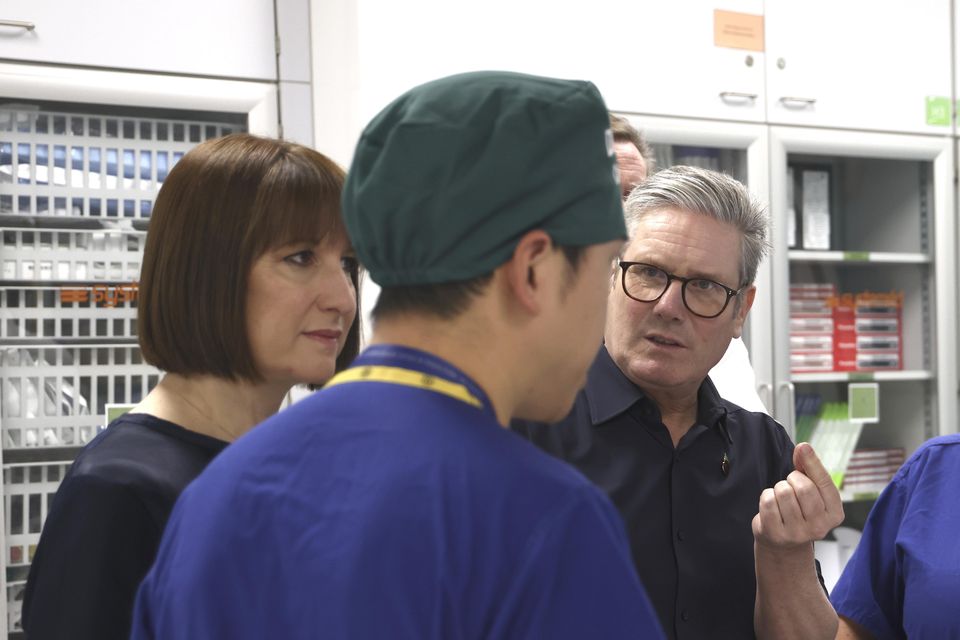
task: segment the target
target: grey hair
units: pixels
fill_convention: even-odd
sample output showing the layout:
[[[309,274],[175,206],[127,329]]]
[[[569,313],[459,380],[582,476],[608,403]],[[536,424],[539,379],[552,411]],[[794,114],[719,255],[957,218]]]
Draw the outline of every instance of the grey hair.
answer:
[[[760,262],[770,249],[767,232],[769,220],[764,209],[751,195],[743,184],[726,174],[691,166],[674,166],[652,175],[632,192],[624,203],[624,210],[629,235],[632,241],[639,222],[644,216],[655,211],[670,208],[702,214],[733,226],[741,233],[741,260],[738,286],[743,287],[754,283]]]

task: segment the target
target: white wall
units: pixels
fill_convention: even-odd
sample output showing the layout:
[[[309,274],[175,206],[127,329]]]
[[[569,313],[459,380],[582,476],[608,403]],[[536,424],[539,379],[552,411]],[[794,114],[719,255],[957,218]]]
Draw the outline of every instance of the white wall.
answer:
[[[550,76],[588,79],[605,69],[614,49],[610,35],[618,13],[633,3],[623,0],[598,0],[571,11],[565,3],[542,0],[490,0],[483,2],[452,0],[311,0],[311,33],[313,48],[314,126],[316,148],[348,167],[356,141],[364,125],[394,98],[419,83],[455,73],[485,69],[503,69]],[[362,309],[370,310],[379,290],[368,278],[364,286]],[[638,72],[643,66],[645,54],[632,43],[623,43],[620,49],[636,51]]]

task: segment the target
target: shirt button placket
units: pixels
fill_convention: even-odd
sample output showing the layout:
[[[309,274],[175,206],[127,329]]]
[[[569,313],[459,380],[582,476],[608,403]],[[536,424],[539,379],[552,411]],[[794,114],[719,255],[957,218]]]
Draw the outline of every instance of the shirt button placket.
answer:
[[[679,450],[674,450],[671,474],[671,499],[672,523],[675,532],[674,551],[678,567],[683,565],[682,557],[683,549],[680,543],[685,539],[685,534],[681,526],[681,515],[683,511],[684,498],[680,490],[682,484],[680,480],[681,468],[681,456]],[[679,619],[677,623],[677,630],[678,638],[685,638],[689,635],[685,628],[679,628],[681,622],[686,622],[689,616],[687,610],[679,605],[685,601],[685,594],[681,571],[677,576],[677,597],[675,615]]]

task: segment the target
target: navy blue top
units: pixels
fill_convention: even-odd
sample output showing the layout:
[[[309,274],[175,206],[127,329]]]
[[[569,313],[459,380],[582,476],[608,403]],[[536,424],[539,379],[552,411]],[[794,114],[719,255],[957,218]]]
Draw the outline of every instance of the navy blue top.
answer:
[[[831,600],[838,613],[862,625],[878,639],[921,638],[960,638],[960,503],[960,435],[950,435],[929,440],[903,465],[872,508],[860,541],[831,595]]]
[[[167,519],[180,492],[227,444],[146,414],[124,414],[82,449],[62,482],[51,505],[31,568],[24,596],[22,623],[30,638],[45,639],[97,640],[128,639],[136,588],[154,560]]]
[[[227,449],[183,494],[172,515],[156,561],[137,595],[133,638],[552,638],[659,638],[663,635],[631,565],[622,523],[609,501],[576,471],[544,454],[500,425],[484,392],[462,372],[430,354],[406,348],[381,345],[368,348],[353,365],[401,367],[463,385],[481,402],[479,408],[431,389],[365,380],[330,387],[266,421]]]
[[[761,492],[781,480],[792,470],[793,445],[783,428],[766,414],[750,412],[720,398],[708,377],[699,388],[697,421],[675,446],[655,403],[622,372],[603,347],[589,370],[586,387],[578,394],[572,413],[557,425],[516,421],[512,427],[552,454],[571,463],[608,494],[624,518],[637,571],[669,638],[750,638],[754,636],[753,618],[756,587],[752,519],[757,514]]]

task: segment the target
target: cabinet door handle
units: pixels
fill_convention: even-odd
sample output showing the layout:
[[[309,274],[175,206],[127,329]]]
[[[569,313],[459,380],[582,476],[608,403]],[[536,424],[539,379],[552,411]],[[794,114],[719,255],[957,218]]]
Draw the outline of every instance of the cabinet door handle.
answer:
[[[759,95],[754,93],[749,93],[729,91],[723,91],[725,92],[720,92],[719,97],[726,102],[738,102],[755,101]]]
[[[781,97],[780,102],[787,108],[800,108],[813,107],[817,100],[815,98],[793,97]]]
[[[773,388],[771,383],[764,382],[757,385],[756,389],[758,395],[770,414],[774,415]]]
[[[12,20],[0,19],[0,27],[8,27],[19,28],[23,29],[27,31],[33,31],[35,28],[35,24],[31,22],[26,21]]]
[[[795,407],[795,385],[791,382],[783,382],[777,385],[776,404],[781,409],[778,414],[784,416],[785,421],[784,427],[791,439],[796,438]],[[781,405],[780,401],[783,396],[783,392],[786,392],[785,404]]]

